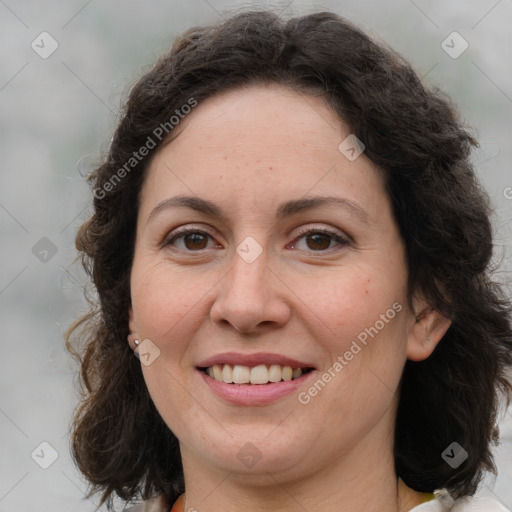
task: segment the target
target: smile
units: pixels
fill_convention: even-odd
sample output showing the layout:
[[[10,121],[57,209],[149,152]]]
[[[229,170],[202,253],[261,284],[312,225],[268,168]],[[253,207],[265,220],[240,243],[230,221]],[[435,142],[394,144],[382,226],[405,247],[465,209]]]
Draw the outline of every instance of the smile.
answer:
[[[293,368],[287,365],[283,366],[276,364],[261,364],[252,367],[243,365],[218,364],[205,368],[201,368],[208,376],[217,381],[229,384],[240,384],[263,385],[271,383],[286,382],[294,380],[313,370],[313,368],[303,368],[299,367]]]
[[[287,396],[296,394],[301,387],[318,373],[312,361],[298,360],[282,354],[263,352],[250,354],[237,352],[227,352],[218,354],[198,362],[196,369],[202,381],[213,395],[228,403],[240,406],[264,406],[275,402]]]

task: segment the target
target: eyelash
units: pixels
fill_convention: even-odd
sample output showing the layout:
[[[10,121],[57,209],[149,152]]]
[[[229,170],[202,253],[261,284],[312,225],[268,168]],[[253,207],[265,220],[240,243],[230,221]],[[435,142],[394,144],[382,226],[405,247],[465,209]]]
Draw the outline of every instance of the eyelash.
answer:
[[[350,244],[350,240],[331,230],[319,228],[308,228],[300,232],[296,240],[303,238],[311,234],[322,234],[330,236],[331,238],[341,246],[346,246]],[[170,238],[165,240],[162,245],[166,247],[171,245],[178,239],[192,233],[204,235],[208,237],[213,238],[209,233],[195,228],[186,228],[176,233]],[[312,250],[309,252],[320,253],[324,253],[331,252],[333,248],[316,251]],[[184,249],[177,249],[179,250],[192,253],[194,252],[199,253],[207,249],[201,249],[196,251]]]
[[[298,234],[297,240],[305,237],[310,234],[322,234],[330,236],[331,238],[341,246],[346,246],[350,244],[348,237],[344,237],[334,231],[323,228],[306,228],[299,231],[299,236]],[[332,251],[334,249],[332,248],[324,250],[316,251],[311,252],[319,252],[319,253]]]

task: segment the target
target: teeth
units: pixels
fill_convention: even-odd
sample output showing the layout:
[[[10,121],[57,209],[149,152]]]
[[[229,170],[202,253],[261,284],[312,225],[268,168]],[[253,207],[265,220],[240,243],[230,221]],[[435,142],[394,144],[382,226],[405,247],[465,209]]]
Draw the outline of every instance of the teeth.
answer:
[[[258,365],[260,366],[253,367],[250,372],[250,380],[251,384],[266,384],[268,381],[268,371],[266,365]]]
[[[277,382],[281,381],[281,374],[282,376],[281,366],[277,365],[270,365],[269,370],[269,381],[272,382]]]
[[[287,381],[291,381],[292,379],[293,370],[292,369],[290,366],[286,366],[282,368],[282,380]]]
[[[212,367],[213,371],[213,375],[208,374],[217,380],[220,381],[224,380],[223,379],[223,372],[221,366],[217,365],[215,365]],[[210,367],[209,370],[211,369]]]
[[[212,378],[220,382],[231,384],[261,384],[274,383],[282,381],[289,381],[300,377],[303,373],[302,368],[293,368],[289,366],[282,366],[273,364],[268,366],[263,364],[251,368],[251,367],[240,365],[233,365],[226,364],[222,365],[217,365],[207,368],[206,372]]]
[[[248,367],[239,365],[235,365],[233,368],[233,372],[232,374],[233,378],[233,382],[236,384],[245,384],[250,382],[250,370]]]
[[[223,366],[222,373],[222,381],[226,383],[233,383],[233,367],[230,365],[226,364]]]

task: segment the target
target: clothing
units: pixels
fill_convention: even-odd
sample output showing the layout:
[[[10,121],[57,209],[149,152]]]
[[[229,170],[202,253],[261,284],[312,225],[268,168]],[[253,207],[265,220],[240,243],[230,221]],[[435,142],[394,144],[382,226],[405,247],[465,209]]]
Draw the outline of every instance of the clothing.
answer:
[[[455,500],[451,499],[447,493],[439,492],[435,494],[434,499],[413,508],[410,512],[511,512],[494,500],[487,498],[465,497]],[[176,502],[170,512],[184,512],[184,501],[182,495]]]
[[[181,495],[175,503],[171,510],[171,512],[184,512],[184,495]]]
[[[440,491],[436,491],[434,499],[413,508],[410,512],[512,512],[493,499],[480,497],[470,497],[468,496],[460,498],[454,501],[446,492]],[[168,512],[164,504],[160,500],[156,499],[147,501],[142,504],[127,510],[127,512]],[[175,503],[170,512],[184,512],[184,500],[182,495]]]
[[[152,499],[146,500],[144,502],[134,506],[127,508],[125,512],[168,512],[168,508],[165,503],[162,496],[157,497]],[[175,503],[179,503],[179,500]]]
[[[454,501],[446,491],[436,491],[434,499],[413,508],[410,512],[510,512],[510,510],[504,507],[496,501],[489,498],[465,496]]]

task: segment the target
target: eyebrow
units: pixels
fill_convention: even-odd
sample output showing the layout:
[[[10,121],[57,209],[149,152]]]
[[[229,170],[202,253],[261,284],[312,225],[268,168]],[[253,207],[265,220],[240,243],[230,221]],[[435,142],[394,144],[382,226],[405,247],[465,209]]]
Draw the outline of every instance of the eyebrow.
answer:
[[[348,199],[334,196],[322,196],[316,195],[287,201],[280,204],[276,211],[276,218],[280,220],[298,213],[323,206],[331,206],[335,205],[345,209],[365,223],[370,225],[374,223],[373,219],[370,216],[360,205]],[[166,199],[159,203],[151,212],[148,218],[147,223],[160,212],[175,207],[186,207],[202,213],[208,216],[226,220],[227,216],[219,206],[212,202],[201,198],[197,196],[187,196],[181,195]]]

